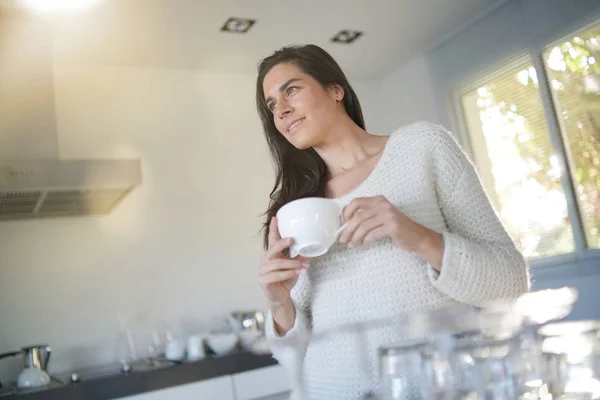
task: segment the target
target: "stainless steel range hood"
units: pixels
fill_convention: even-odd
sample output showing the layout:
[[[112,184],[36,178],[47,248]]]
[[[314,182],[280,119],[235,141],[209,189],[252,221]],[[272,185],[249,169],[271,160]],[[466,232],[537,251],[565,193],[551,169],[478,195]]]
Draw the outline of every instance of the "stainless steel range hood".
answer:
[[[0,6],[0,221],[5,220],[71,216],[101,215],[109,213],[132,189],[141,183],[140,160],[118,160],[96,159],[83,160],[61,159],[59,152],[59,137],[55,100],[54,63],[54,30],[52,25],[41,18],[22,12],[16,8],[4,8]]]
[[[20,219],[107,214],[135,187],[141,183],[141,170],[139,160],[16,160],[8,161],[0,161],[0,220]]]

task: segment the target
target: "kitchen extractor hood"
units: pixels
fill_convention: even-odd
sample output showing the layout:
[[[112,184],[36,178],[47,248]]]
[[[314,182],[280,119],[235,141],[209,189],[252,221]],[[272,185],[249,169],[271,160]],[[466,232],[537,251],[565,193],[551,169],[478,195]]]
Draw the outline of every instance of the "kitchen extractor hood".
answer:
[[[6,220],[107,214],[134,188],[141,183],[141,168],[139,160],[0,160],[0,220]]]

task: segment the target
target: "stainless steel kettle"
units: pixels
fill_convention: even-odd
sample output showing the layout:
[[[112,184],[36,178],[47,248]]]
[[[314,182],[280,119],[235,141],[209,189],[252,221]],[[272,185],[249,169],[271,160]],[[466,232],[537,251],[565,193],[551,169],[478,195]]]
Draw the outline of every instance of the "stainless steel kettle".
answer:
[[[18,351],[11,352],[0,354],[0,359],[19,355],[23,356],[24,365],[24,369],[19,375],[17,381],[17,386],[20,388],[28,388],[44,386],[50,383],[50,378],[47,373],[47,369],[51,354],[51,348],[47,345],[35,345],[33,346],[27,346]]]
[[[47,371],[47,369],[51,354],[51,348],[47,345],[38,345],[34,346],[23,347],[21,351],[24,353],[24,368],[35,367]]]

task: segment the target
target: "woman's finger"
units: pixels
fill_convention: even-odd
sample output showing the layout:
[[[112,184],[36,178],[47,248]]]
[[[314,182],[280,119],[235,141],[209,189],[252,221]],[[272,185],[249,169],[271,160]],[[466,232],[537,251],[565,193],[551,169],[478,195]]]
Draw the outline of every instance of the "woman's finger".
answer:
[[[293,238],[286,238],[284,239],[280,239],[275,242],[274,243],[267,251],[265,256],[266,260],[270,260],[281,256],[280,253],[287,248],[293,243]]]
[[[389,231],[385,225],[382,225],[370,231],[364,238],[360,244],[365,245],[365,246],[370,244],[376,241],[390,236],[390,235]]]
[[[340,236],[339,241],[341,243],[347,243],[353,236],[357,228],[367,220],[374,218],[377,214],[377,210],[374,208],[369,209],[362,209],[357,213],[347,223]]]
[[[374,197],[369,197],[355,198],[344,208],[343,215],[344,220],[348,221],[352,219],[358,210],[363,210],[372,208],[376,206],[383,201],[387,201],[384,196],[376,196]]]
[[[259,276],[259,283],[263,286],[267,286],[267,285],[292,279],[297,278],[300,272],[299,270],[287,270],[283,271],[276,271],[263,275]]]
[[[275,244],[273,243],[275,243],[281,239],[278,229],[277,217],[273,216],[271,219],[269,226],[268,242],[268,246],[269,248]]]
[[[307,261],[303,261],[294,259],[277,259],[266,262],[262,265],[259,270],[259,275],[263,275],[268,274],[274,271],[282,270],[299,269],[303,269],[308,268],[309,265]]]
[[[362,222],[355,230],[348,243],[348,247],[355,247],[363,243],[363,240],[374,230],[385,225],[385,221],[382,217],[375,216]]]

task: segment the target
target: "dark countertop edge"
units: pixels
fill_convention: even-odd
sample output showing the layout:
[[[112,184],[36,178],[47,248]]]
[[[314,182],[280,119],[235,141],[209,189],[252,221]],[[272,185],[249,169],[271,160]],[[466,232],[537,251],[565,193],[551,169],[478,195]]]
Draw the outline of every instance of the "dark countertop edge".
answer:
[[[88,380],[77,383],[30,392],[22,392],[0,397],[0,399],[39,400],[108,400],[176,386],[239,373],[278,364],[271,354],[265,355],[259,355],[248,352],[239,352],[230,355],[222,356],[210,356],[194,363],[182,363],[145,371],[133,371],[129,373]]]

